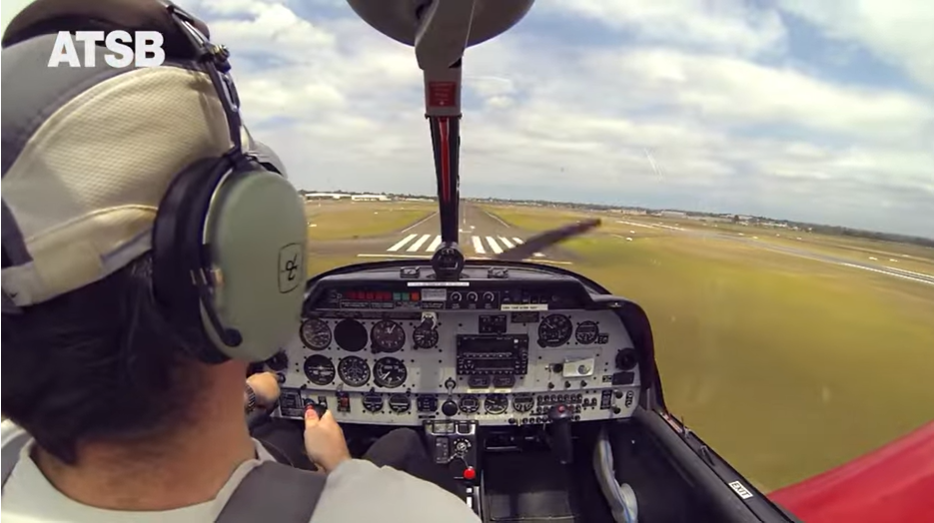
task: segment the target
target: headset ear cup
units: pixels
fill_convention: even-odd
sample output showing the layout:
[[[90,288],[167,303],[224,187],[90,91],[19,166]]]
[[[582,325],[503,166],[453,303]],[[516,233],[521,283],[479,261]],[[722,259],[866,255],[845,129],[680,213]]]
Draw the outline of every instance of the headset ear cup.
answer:
[[[224,362],[228,358],[221,352],[217,351],[206,334],[201,321],[201,308],[197,289],[193,284],[191,270],[199,266],[203,227],[215,188],[227,171],[227,162],[217,158],[207,158],[191,164],[175,176],[160,204],[153,230],[152,241],[153,273],[153,293],[163,312],[174,328],[179,331],[186,349],[195,357],[205,362],[215,363]]]
[[[210,325],[205,325],[205,330],[214,343],[227,357],[249,361],[261,361],[269,358],[294,336],[299,327],[306,280],[307,227],[303,201],[291,184],[280,175],[266,171],[235,172],[226,178],[215,194],[209,211],[206,230],[210,258],[216,283],[213,296],[215,309],[223,325],[238,330],[243,340],[235,347],[226,346],[218,339]]]

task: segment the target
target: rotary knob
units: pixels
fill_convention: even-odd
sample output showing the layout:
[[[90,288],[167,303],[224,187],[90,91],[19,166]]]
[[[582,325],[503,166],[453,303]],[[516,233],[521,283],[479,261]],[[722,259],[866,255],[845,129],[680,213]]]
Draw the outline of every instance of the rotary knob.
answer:
[[[449,399],[444,402],[441,408],[442,413],[446,416],[450,417],[456,415],[459,409],[456,403],[453,400]]]

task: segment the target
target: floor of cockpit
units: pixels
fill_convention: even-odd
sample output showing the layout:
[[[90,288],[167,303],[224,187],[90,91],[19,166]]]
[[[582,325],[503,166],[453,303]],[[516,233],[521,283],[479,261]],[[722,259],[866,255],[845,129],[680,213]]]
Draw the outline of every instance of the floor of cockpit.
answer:
[[[484,513],[486,521],[531,523],[546,522],[575,522],[584,520],[573,499],[574,468],[560,464],[547,452],[528,452],[498,455],[486,461],[484,473]]]

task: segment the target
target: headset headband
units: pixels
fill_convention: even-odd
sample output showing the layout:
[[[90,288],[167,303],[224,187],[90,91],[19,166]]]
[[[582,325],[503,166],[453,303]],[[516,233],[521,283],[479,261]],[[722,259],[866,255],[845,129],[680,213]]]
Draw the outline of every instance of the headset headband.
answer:
[[[173,20],[188,38],[196,52],[196,60],[200,63],[204,64],[226,115],[230,136],[233,146],[227,157],[239,166],[243,161],[241,131],[240,100],[236,87],[230,75],[229,50],[224,46],[215,45],[195,26],[194,17],[181,8],[170,2],[166,2],[167,9]]]

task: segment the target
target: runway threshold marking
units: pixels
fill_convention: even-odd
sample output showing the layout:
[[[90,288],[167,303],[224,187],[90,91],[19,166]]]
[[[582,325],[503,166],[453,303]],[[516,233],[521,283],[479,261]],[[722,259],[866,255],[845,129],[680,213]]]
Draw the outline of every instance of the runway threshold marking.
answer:
[[[386,250],[389,252],[394,252],[399,250],[407,244],[407,243],[419,235],[415,234],[411,234],[389,248]]]
[[[401,254],[379,253],[362,253],[356,255],[357,258],[374,259],[400,259],[427,260],[432,257],[426,254]],[[573,265],[573,262],[565,261],[534,258],[529,258],[522,261],[537,263],[566,266]],[[493,258],[487,257],[469,257],[470,260],[490,260]]]
[[[475,252],[479,254],[485,254],[486,252],[481,240],[478,236],[472,236],[472,242]]]
[[[428,234],[424,234],[423,236],[416,241],[408,248],[408,252],[416,252],[430,239],[432,235]]]

